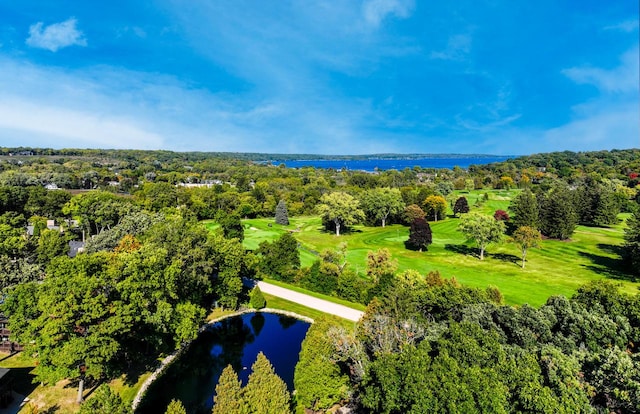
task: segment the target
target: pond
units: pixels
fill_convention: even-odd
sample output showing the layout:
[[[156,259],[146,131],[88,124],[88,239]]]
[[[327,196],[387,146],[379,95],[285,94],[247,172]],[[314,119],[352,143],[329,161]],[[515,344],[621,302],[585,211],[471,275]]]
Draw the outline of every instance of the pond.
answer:
[[[164,413],[171,399],[180,399],[189,413],[211,413],[216,385],[221,372],[230,363],[238,374],[242,383],[246,386],[251,367],[259,352],[263,352],[273,365],[277,374],[287,383],[290,392],[293,388],[293,377],[295,365],[297,363],[302,341],[309,327],[308,323],[287,316],[267,313],[251,313],[226,319],[210,326],[194,341],[186,352],[169,367],[161,377],[152,384],[136,412],[138,414]]]

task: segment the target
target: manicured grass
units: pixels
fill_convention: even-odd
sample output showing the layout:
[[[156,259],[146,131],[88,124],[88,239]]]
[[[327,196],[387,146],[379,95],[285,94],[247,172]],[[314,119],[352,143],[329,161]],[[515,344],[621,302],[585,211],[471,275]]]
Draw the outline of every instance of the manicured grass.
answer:
[[[207,323],[215,319],[220,318],[224,316],[236,313],[236,310],[218,308],[214,308],[207,316],[205,320]]]
[[[309,226],[309,223],[315,223],[315,217],[298,217],[294,218],[290,218],[290,224],[287,226],[276,224],[272,218],[266,219],[258,219],[244,220],[245,228],[243,245],[248,249],[253,250],[257,249],[260,243],[264,241],[270,242],[276,239],[286,232],[291,232],[297,238],[300,233]],[[313,252],[309,247],[303,244],[300,248],[301,265],[306,267],[311,265],[317,259],[316,255],[318,251]]]
[[[137,380],[134,384],[127,381],[126,374],[110,382],[109,385],[113,391],[120,395],[122,399],[127,405],[131,405],[137,393],[147,379],[152,373],[150,372],[145,372],[137,378]]]
[[[361,274],[365,273],[367,252],[386,247],[398,262],[399,271],[414,269],[424,274],[437,270],[446,278],[454,277],[463,284],[483,288],[490,285],[498,286],[509,304],[527,303],[537,306],[543,304],[549,296],[557,294],[571,296],[578,287],[590,281],[606,278],[621,282],[623,291],[636,294],[640,285],[624,268],[619,257],[619,247],[623,242],[624,223],[605,228],[578,227],[570,241],[544,240],[540,249],[530,249],[525,270],[520,267],[520,252],[516,245],[506,243],[488,246],[484,262],[477,259],[475,247],[456,230],[460,219],[451,217],[438,222],[430,222],[433,234],[433,243],[425,253],[405,250],[404,242],[408,237],[408,228],[401,225],[390,225],[384,228],[357,226],[350,232],[338,237],[322,228],[320,217],[290,217],[291,224],[287,227],[274,224],[272,219],[253,219],[244,221],[250,230],[245,231],[245,247],[251,248],[263,240],[273,240],[285,231],[296,230],[293,234],[301,245],[301,261],[303,266],[310,266],[318,257],[309,252],[319,252],[325,249],[336,249],[340,243],[347,243],[347,259],[350,267]],[[458,193],[468,198],[471,210],[491,214],[498,209],[508,210],[510,200],[518,190],[481,190],[468,193]],[[474,207],[475,201],[486,192],[490,198],[479,207]]]
[[[327,317],[335,321],[336,324],[342,326],[349,331],[353,331],[355,328],[355,322],[350,321],[336,316],[328,315],[322,312],[287,300],[264,293],[263,294],[267,302],[267,307],[277,309],[293,312],[300,315],[308,317],[315,320],[321,317]]]

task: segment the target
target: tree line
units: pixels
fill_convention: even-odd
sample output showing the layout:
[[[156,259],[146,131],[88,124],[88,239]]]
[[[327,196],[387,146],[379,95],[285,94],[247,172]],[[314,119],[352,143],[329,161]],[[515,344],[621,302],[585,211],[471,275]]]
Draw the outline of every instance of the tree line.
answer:
[[[399,275],[378,298],[370,303],[354,334],[330,324],[313,325],[305,341],[295,375],[297,411],[324,412],[336,404],[350,407],[354,412],[373,413],[470,412],[502,413],[533,412],[638,412],[640,408],[640,360],[637,355],[640,336],[640,297],[621,294],[612,282],[597,282],[584,286],[571,298],[552,296],[538,309],[525,305],[516,308],[502,304],[500,292],[460,286],[455,280],[443,280],[437,272],[422,276],[410,270]]]

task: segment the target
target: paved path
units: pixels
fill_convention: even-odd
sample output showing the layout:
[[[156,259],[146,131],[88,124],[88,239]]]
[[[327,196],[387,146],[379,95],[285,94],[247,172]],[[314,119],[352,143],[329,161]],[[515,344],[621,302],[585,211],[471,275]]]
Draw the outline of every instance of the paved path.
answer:
[[[284,288],[262,281],[258,281],[257,284],[261,291],[268,294],[297,303],[322,312],[338,316],[345,319],[356,322],[362,317],[363,312],[349,307],[311,296]]]

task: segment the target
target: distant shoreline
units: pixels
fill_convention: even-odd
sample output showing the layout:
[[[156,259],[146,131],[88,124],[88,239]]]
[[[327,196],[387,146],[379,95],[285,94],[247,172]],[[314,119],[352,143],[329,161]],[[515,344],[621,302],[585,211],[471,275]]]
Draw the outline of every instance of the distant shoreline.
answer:
[[[508,156],[474,155],[458,155],[460,156],[438,157],[433,156],[417,158],[409,157],[402,157],[392,158],[386,157],[350,158],[343,157],[327,158],[283,159],[279,159],[257,162],[261,164],[283,165],[289,168],[301,168],[308,167],[328,169],[373,172],[377,171],[396,170],[400,171],[409,168],[419,167],[425,169],[452,169],[457,166],[466,170],[471,165],[483,165],[498,162],[503,162],[513,157]]]
[[[519,157],[523,155],[472,154],[452,153],[437,153],[433,154],[427,153],[423,154],[419,153],[388,153],[372,154],[350,155],[307,154],[262,154],[256,153],[249,155],[256,156],[263,156],[262,162],[289,161],[305,161],[328,160],[411,160],[434,159],[466,159],[471,158],[475,159],[496,158],[500,158],[509,159]]]

